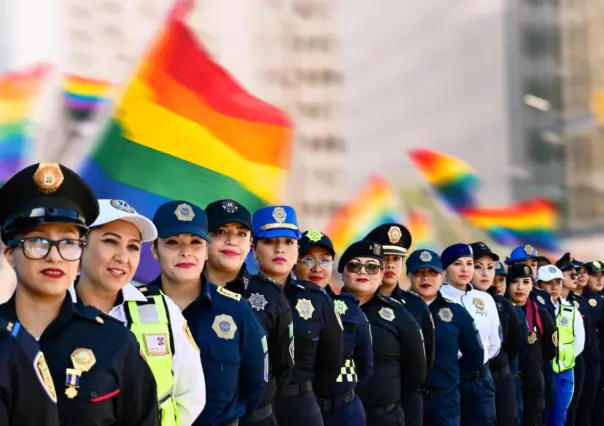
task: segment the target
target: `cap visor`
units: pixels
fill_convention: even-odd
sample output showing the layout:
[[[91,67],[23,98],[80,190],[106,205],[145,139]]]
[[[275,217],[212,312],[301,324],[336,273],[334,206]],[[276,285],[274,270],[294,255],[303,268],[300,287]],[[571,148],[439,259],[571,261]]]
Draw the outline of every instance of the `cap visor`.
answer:
[[[260,231],[254,234],[254,238],[266,238],[270,239],[279,237],[292,238],[298,240],[301,238],[301,234],[299,231],[290,229],[282,228],[277,229],[273,229],[265,231]]]
[[[117,210],[108,214],[101,207],[101,213],[95,222],[91,226],[91,228],[99,227],[117,221],[123,221],[131,223],[136,226],[141,234],[142,242],[149,242],[154,241],[157,237],[157,230],[153,222],[146,217],[139,214],[125,213]]]
[[[413,274],[422,269],[430,269],[435,271],[438,273],[442,273],[443,269],[435,265],[417,265],[419,266],[408,268],[407,269],[407,273],[412,274]]]
[[[178,235],[183,234],[190,234],[202,238],[209,243],[211,243],[211,239],[208,233],[204,230],[198,227],[192,226],[184,226],[181,225],[169,227],[159,230],[158,234],[160,238],[167,238]]]
[[[335,252],[332,248],[325,244],[316,243],[313,243],[306,245],[303,247],[304,249],[299,250],[299,256],[307,254],[310,250],[311,249],[315,247],[319,247],[324,249],[328,251],[331,255],[333,257],[335,257]]]

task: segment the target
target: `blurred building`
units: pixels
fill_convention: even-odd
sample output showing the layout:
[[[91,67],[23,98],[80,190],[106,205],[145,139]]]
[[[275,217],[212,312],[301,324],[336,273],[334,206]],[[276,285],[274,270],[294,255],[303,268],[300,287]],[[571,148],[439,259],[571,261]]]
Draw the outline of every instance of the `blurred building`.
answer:
[[[341,135],[339,102],[343,79],[338,63],[339,44],[334,23],[333,0],[198,0],[188,22],[214,57],[255,95],[288,111],[296,123],[295,147],[290,180],[285,200],[299,210],[303,227],[322,227],[343,200],[345,142]],[[65,0],[66,32],[65,65],[68,72],[118,83],[123,81],[139,57],[141,50],[165,14],[173,0],[143,0],[124,2],[117,0],[100,0],[92,2]]]

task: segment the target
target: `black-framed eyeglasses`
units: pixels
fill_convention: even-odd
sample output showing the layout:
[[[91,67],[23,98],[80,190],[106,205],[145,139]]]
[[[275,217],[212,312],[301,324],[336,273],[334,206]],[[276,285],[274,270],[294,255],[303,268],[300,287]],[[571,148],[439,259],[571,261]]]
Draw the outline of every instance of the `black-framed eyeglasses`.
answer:
[[[377,263],[364,263],[353,261],[346,264],[346,270],[351,273],[358,273],[364,268],[368,275],[375,275],[381,270],[382,266]]]
[[[324,258],[318,261],[311,257],[305,257],[301,259],[300,258],[299,262],[302,266],[309,270],[314,269],[317,264],[319,265],[322,270],[331,270],[333,266],[333,260],[328,258]]]
[[[8,242],[8,247],[14,248],[21,245],[24,256],[31,260],[40,260],[46,258],[49,254],[52,248],[56,247],[61,258],[67,261],[75,261],[80,259],[84,248],[86,245],[86,241],[78,239],[51,240],[44,238],[34,237],[28,238],[18,238]]]

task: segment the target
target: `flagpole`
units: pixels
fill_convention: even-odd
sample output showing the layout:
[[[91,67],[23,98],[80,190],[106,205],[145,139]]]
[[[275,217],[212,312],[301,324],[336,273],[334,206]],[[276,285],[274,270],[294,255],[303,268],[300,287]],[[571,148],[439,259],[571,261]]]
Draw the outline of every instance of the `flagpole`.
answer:
[[[118,74],[125,78],[118,80],[125,82],[111,88],[108,98],[115,101],[109,101],[102,105],[94,121],[79,127],[80,133],[76,139],[76,143],[67,144],[65,151],[61,158],[61,163],[73,169],[78,170],[82,161],[98,140],[108,131],[115,106],[124,95],[128,88],[130,80],[136,75],[141,65],[140,59],[152,48],[157,37],[161,32],[168,20],[175,16],[181,17],[185,15],[192,6],[193,0],[174,0],[147,37],[143,37],[135,56],[123,55],[119,58],[123,61]]]

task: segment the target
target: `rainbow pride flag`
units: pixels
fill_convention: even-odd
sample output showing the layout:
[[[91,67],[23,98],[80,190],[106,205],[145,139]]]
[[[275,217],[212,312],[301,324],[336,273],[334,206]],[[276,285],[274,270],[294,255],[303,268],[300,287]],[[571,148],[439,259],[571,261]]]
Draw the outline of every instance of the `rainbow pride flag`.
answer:
[[[434,238],[432,219],[428,212],[419,208],[412,208],[407,214],[407,221],[406,225],[410,232],[412,237],[412,246],[410,252],[415,250],[424,249],[436,250],[436,246]]]
[[[106,101],[111,87],[110,83],[81,76],[73,75],[66,75],[63,82],[63,88],[66,105],[72,110],[88,112],[96,112]]]
[[[10,73],[0,76],[0,185],[28,163],[32,154],[33,146],[29,133],[29,128],[34,108],[44,81],[50,69],[46,64],[39,64],[25,71]]]
[[[500,208],[469,208],[459,211],[463,218],[476,227],[484,231],[500,245],[513,246],[528,244],[546,251],[558,252],[561,248],[561,244],[558,234],[558,212],[553,203],[547,200],[535,198],[527,201]]]
[[[471,208],[477,205],[475,194],[476,189],[479,184],[479,178],[468,164],[454,157],[442,153],[427,149],[411,149],[409,156],[424,178],[429,183],[440,200],[446,205],[454,211],[458,211],[464,208]]]
[[[182,199],[203,207],[219,198],[233,198],[253,211],[263,206],[280,202],[286,181],[291,151],[292,123],[286,113],[250,95],[220,66],[212,60],[183,21],[173,16],[166,24],[117,106],[104,134],[85,160],[81,172],[98,197],[126,200],[145,216],[152,217],[160,204],[176,199]],[[145,283],[156,276],[158,267],[146,248],[137,275],[137,281]]]
[[[373,175],[368,182],[351,200],[336,211],[332,219],[325,229],[325,234],[329,236],[333,243],[336,254],[341,254],[351,244],[364,238],[366,234],[379,225],[390,222],[404,223],[404,215],[399,198],[387,180],[379,176]]]

